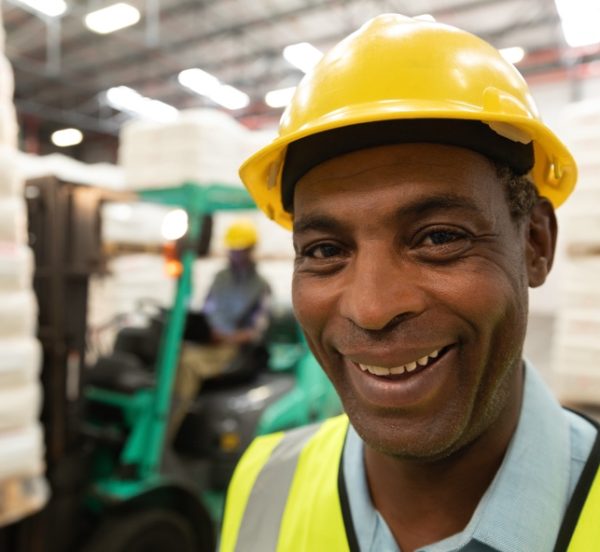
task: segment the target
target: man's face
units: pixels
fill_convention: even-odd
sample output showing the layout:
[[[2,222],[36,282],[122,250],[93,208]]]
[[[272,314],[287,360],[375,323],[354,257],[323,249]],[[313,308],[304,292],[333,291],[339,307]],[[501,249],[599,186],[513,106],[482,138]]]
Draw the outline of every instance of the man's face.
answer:
[[[293,304],[311,349],[336,388],[352,423],[365,442],[375,450],[405,458],[432,459],[444,457],[466,445],[503,418],[518,411],[522,386],[521,355],[527,319],[527,225],[512,221],[504,191],[491,162],[477,153],[457,147],[426,144],[406,144],[369,149],[341,156],[315,167],[297,183],[294,201],[294,245],[297,252],[293,282]]]

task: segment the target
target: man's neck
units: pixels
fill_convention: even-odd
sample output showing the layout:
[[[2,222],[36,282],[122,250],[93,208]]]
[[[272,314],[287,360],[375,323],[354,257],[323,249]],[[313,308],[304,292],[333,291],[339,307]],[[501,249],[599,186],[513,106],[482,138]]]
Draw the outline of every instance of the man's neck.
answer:
[[[521,405],[520,400],[508,406],[510,411],[504,412],[488,430],[466,446],[442,460],[426,462],[397,458],[375,450],[365,444],[365,463],[368,484],[374,506],[384,518],[402,551],[410,552],[418,548],[446,538],[463,530],[471,518],[479,502],[493,480],[502,462],[518,422]],[[518,396],[522,396],[522,388]]]

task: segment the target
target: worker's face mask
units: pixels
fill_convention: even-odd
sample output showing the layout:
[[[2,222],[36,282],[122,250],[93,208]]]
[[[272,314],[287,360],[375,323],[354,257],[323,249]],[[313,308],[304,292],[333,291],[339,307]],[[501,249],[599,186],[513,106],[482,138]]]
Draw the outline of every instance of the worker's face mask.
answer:
[[[236,268],[243,268],[251,264],[251,248],[247,249],[237,250],[229,250],[229,259],[232,266]]]

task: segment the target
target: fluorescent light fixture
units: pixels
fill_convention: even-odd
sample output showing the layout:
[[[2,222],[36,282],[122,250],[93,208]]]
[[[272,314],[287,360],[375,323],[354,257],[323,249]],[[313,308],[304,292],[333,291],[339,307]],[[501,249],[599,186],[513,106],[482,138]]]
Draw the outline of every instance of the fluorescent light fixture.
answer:
[[[269,91],[265,96],[265,103],[269,106],[273,108],[277,108],[284,107],[288,105],[297,87],[289,87],[287,88],[280,89]]]
[[[201,95],[209,96],[215,93],[221,85],[218,79],[214,76],[198,68],[192,68],[179,72],[178,79],[181,84]]]
[[[58,147],[68,147],[76,145],[82,142],[83,138],[83,134],[78,129],[72,128],[66,128],[64,129],[58,130],[52,133],[51,138],[52,143]]]
[[[136,91],[126,86],[119,86],[108,89],[106,93],[107,102],[115,109],[140,117],[158,121],[170,121],[174,119],[178,116],[178,111],[175,107],[160,101],[143,96]]]
[[[191,68],[180,72],[178,76],[179,83],[200,95],[207,97],[222,106],[230,110],[236,110],[246,107],[250,102],[249,96],[243,92],[232,86],[221,83],[216,77],[198,68]]]
[[[84,19],[86,26],[91,30],[100,34],[108,34],[136,24],[140,19],[140,13],[138,9],[126,3],[120,2],[87,14]]]
[[[171,211],[165,215],[161,227],[161,233],[164,239],[170,241],[174,241],[179,239],[185,235],[188,229],[188,214],[182,209],[177,209]]]
[[[558,12],[560,16],[564,35],[567,42],[571,47],[577,47],[600,43],[600,3],[596,0],[555,0]]]
[[[429,14],[421,14],[423,15],[418,15],[413,18],[415,19],[425,21],[434,22],[436,21],[433,15]]]
[[[504,48],[499,50],[502,56],[509,62],[513,64],[516,64],[523,60],[525,54],[525,50],[521,47],[510,47],[508,48]]]
[[[212,96],[213,100],[228,109],[233,110],[244,108],[249,104],[250,100],[248,95],[234,87],[230,85],[222,85],[216,94]]]
[[[45,15],[52,17],[57,17],[63,14],[67,8],[67,3],[63,0],[19,0],[20,3],[29,7]]]
[[[313,69],[323,56],[322,52],[307,42],[302,42],[285,47],[283,51],[284,58],[290,63],[305,73],[307,73]]]

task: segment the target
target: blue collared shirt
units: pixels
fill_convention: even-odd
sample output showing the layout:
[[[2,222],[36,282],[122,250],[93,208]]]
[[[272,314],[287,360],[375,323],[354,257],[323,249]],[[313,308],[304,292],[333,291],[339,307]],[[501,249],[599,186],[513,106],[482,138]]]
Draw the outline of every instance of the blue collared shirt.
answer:
[[[581,417],[562,409],[531,364],[526,362],[523,403],[518,424],[504,459],[492,483],[481,499],[468,525],[459,533],[421,548],[416,552],[548,552],[552,551],[564,513],[596,436],[596,429]],[[398,547],[384,519],[373,507],[367,486],[364,465],[364,444],[350,425],[343,456],[345,478],[350,508],[361,552],[400,552]]]

